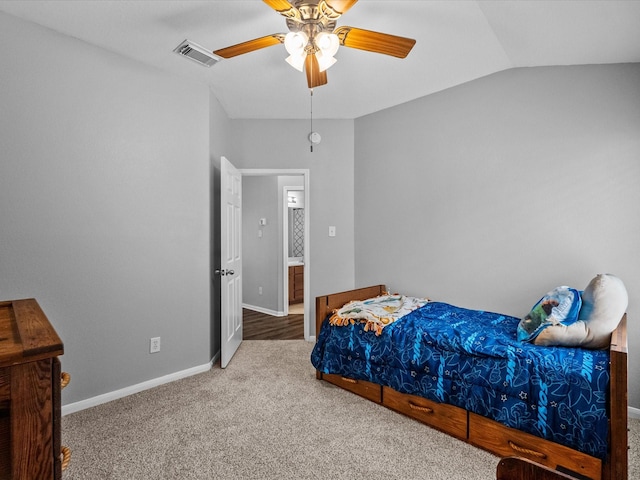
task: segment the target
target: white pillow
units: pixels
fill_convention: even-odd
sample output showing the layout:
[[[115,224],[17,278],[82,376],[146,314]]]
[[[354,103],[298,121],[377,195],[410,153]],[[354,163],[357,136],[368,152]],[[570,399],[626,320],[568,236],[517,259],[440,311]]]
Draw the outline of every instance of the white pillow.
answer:
[[[622,281],[616,276],[609,274],[599,274],[593,278],[582,294],[582,305],[577,321],[567,327],[561,324],[550,326],[541,331],[534,341],[536,345],[579,347],[598,349],[607,348],[610,342],[610,335],[617,327],[628,306],[628,294]]]

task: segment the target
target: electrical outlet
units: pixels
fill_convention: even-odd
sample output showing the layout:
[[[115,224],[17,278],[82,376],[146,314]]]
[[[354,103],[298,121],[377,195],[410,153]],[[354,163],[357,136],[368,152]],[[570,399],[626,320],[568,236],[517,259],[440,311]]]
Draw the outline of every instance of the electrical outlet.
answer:
[[[258,289],[258,294],[261,295],[263,294],[263,290],[262,286],[259,286]]]
[[[154,337],[150,339],[150,346],[149,353],[155,353],[160,352],[161,341],[161,337]]]

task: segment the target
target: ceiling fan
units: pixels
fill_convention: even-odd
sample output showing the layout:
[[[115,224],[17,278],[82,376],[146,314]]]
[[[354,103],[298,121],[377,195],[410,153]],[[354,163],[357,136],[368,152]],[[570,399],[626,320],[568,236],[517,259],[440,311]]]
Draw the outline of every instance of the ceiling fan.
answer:
[[[305,70],[309,89],[327,84],[326,70],[337,61],[334,57],[340,45],[347,47],[404,58],[408,55],[416,41],[413,39],[347,26],[336,27],[336,21],[358,1],[355,0],[262,0],[285,18],[289,33],[276,33],[217,50],[212,52],[222,58],[230,58],[281,43],[285,45],[289,56],[286,60],[289,64],[300,71]]]

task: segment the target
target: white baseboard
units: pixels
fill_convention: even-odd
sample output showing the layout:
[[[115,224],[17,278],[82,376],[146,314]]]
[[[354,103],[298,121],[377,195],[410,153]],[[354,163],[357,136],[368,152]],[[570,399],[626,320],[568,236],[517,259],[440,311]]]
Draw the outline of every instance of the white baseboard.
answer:
[[[88,399],[62,406],[61,412],[62,416],[73,413],[105,403],[121,398],[171,382],[194,375],[205,372],[210,370],[216,358],[206,364],[170,374],[147,381],[118,390],[93,397]]]
[[[633,407],[628,406],[628,416],[631,418],[640,419],[640,409]]]
[[[211,366],[215,365],[220,358],[221,352],[219,349],[216,354],[213,357],[210,362],[210,364]]]
[[[272,316],[281,317],[285,316],[283,311],[276,311],[268,309],[261,307],[245,304],[243,302],[242,307],[244,308],[261,313],[267,314]]]

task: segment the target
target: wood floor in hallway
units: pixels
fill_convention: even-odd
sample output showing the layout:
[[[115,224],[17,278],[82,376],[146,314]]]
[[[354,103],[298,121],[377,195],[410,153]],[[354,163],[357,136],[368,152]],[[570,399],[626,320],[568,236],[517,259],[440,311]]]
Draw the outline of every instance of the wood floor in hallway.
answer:
[[[304,315],[300,314],[289,315],[285,317],[279,317],[273,316],[247,309],[243,309],[243,340],[291,340],[304,339]]]

